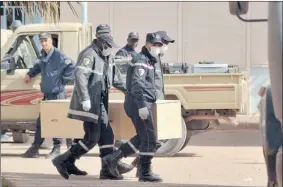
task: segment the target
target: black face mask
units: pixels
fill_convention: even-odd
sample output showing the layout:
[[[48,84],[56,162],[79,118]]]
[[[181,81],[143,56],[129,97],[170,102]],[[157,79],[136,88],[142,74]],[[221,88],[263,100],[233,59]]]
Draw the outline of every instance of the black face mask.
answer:
[[[128,40],[128,45],[127,43],[128,47],[130,47],[131,49],[135,49],[138,45],[138,40],[134,39],[132,40]]]
[[[129,48],[134,50],[136,48],[135,45],[136,44],[128,44],[128,46]]]

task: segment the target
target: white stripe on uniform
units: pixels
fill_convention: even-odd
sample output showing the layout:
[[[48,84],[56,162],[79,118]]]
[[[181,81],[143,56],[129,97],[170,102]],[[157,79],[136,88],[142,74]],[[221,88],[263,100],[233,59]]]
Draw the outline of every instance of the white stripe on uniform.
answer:
[[[91,118],[97,120],[98,120],[98,115],[93,114],[88,112],[83,111],[79,111],[71,109],[69,109],[68,113],[73,115],[77,115]]]
[[[149,69],[154,69],[154,67],[143,63],[131,63],[130,61],[129,65],[133,67],[134,66],[142,66]]]
[[[138,151],[136,147],[129,141],[128,142],[127,141],[128,145],[132,148],[135,153],[139,152]]]

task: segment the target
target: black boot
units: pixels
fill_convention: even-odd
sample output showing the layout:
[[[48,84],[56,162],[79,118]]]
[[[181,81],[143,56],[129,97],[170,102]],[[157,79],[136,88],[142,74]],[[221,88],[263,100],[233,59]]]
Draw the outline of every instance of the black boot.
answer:
[[[63,154],[56,157],[52,160],[53,165],[54,165],[59,173],[63,178],[68,179],[69,177],[68,169],[68,165],[72,160],[76,159],[76,156],[69,150],[67,151]]]
[[[21,155],[21,157],[28,158],[38,158],[39,156],[39,150],[40,146],[38,145],[32,145],[25,153]]]
[[[152,172],[151,168],[151,164],[152,156],[140,156],[140,164],[139,177],[139,181],[142,182],[162,182],[162,179],[157,175]]]
[[[86,171],[83,171],[78,168],[77,167],[75,164],[75,162],[77,158],[75,157],[71,157],[68,162],[67,165],[67,171],[69,175],[73,175],[71,174],[75,175],[84,176],[88,174]]]
[[[46,154],[46,158],[51,158],[52,159],[59,155],[60,155],[60,150],[61,146],[59,143],[58,145],[54,145],[52,150],[47,156]]]
[[[117,167],[117,169],[120,174],[124,174],[130,172],[132,169],[133,171],[134,166],[123,162],[121,161],[119,161]]]
[[[117,168],[119,162],[123,157],[124,156],[122,151],[120,150],[115,150],[117,151],[113,151],[113,153],[109,154],[102,158],[104,163],[105,163],[109,170],[109,171],[113,176],[118,177],[120,176],[120,174]]]
[[[118,177],[113,175],[112,174],[109,169],[107,165],[104,161],[105,160],[101,159],[101,165],[102,169],[100,171],[100,177],[98,178],[103,179],[118,180],[122,180],[123,178],[123,176],[119,174],[119,176]]]
[[[137,178],[139,178],[140,163],[140,159],[138,155],[133,161],[131,164],[132,164],[132,166],[137,168],[136,175]]]

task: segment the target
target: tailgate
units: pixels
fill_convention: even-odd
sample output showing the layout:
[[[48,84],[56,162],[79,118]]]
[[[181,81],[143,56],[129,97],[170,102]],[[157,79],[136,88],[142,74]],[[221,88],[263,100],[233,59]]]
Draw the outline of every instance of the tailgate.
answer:
[[[249,98],[248,85],[248,77],[244,74],[193,74],[191,75],[174,75],[166,76],[165,81],[165,85],[166,95],[176,95],[181,101],[185,109],[231,109],[238,110],[245,113],[248,109]]]

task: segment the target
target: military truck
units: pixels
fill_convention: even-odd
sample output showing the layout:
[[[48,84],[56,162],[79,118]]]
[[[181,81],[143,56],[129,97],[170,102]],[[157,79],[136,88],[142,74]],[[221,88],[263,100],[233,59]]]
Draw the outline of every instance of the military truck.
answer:
[[[26,142],[28,138],[27,131],[35,131],[35,122],[39,114],[39,102],[42,97],[40,90],[40,76],[36,77],[29,85],[24,84],[23,79],[28,70],[39,56],[40,50],[38,43],[38,34],[44,32],[50,32],[57,45],[56,47],[73,59],[77,59],[78,53],[84,48],[90,44],[93,38],[93,32],[91,24],[69,23],[59,23],[57,24],[37,24],[25,25],[17,29],[1,49],[1,126],[2,130],[9,130],[13,132],[13,138],[15,142]],[[248,108],[248,75],[244,72],[228,72],[224,73],[202,73],[164,74],[166,100],[180,100],[182,105],[182,115],[183,119],[182,126],[183,127],[182,138],[176,139],[162,140],[162,145],[157,154],[163,156],[171,156],[179,152],[186,146],[195,131],[207,129],[211,123],[218,124],[218,119],[223,119],[231,123],[235,123],[232,119],[238,114],[247,114]],[[125,98],[123,94],[117,90],[111,89],[110,99],[116,100]],[[67,85],[68,95],[71,96],[73,84]],[[174,123],[171,127],[174,128]]]
[[[1,29],[1,46],[2,48],[8,39],[13,33],[11,30],[3,29]]]

